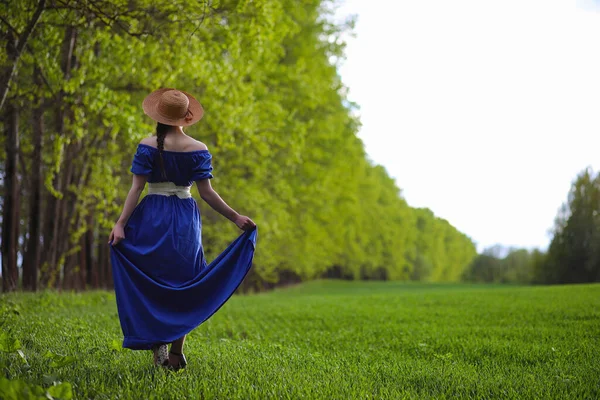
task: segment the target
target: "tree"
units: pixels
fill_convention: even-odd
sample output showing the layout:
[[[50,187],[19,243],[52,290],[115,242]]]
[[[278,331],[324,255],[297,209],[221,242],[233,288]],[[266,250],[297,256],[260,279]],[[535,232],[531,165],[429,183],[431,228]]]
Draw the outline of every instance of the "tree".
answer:
[[[531,251],[524,249],[507,248],[499,245],[495,245],[486,249],[476,257],[463,274],[463,279],[470,282],[493,283],[514,283],[527,284],[532,283],[534,274],[541,260],[545,256],[542,252],[536,249]]]
[[[327,17],[334,2],[327,0],[183,1],[156,2],[149,0],[46,1],[27,0],[2,4],[0,26],[5,45],[13,32],[22,36],[41,3],[43,8],[18,58],[0,53],[2,67],[14,67],[3,113],[16,109],[16,118],[18,131],[8,118],[0,121],[5,134],[0,140],[7,150],[0,161],[4,169],[2,250],[7,288],[15,288],[18,259],[22,259],[23,287],[29,290],[49,287],[69,290],[112,286],[107,236],[120,211],[131,178],[128,171],[136,144],[155,129],[139,108],[144,95],[159,87],[177,87],[197,94],[207,111],[201,123],[186,131],[205,142],[214,156],[215,177],[213,184],[231,205],[254,218],[261,228],[259,250],[245,289],[266,287],[325,276],[350,279],[410,279],[418,265],[427,265],[420,275],[429,280],[456,280],[475,254],[472,240],[432,213],[411,208],[385,169],[369,161],[357,132],[360,126],[333,62],[343,57],[344,44],[339,38],[353,23],[334,25]],[[213,258],[238,233],[234,226],[200,203],[204,221],[203,240],[208,258]]]
[[[600,281],[600,174],[594,174],[590,167],[579,174],[573,183],[569,193],[567,203],[562,206],[555,221],[554,233],[543,268],[539,272],[538,281],[549,283],[572,283],[595,282]]]

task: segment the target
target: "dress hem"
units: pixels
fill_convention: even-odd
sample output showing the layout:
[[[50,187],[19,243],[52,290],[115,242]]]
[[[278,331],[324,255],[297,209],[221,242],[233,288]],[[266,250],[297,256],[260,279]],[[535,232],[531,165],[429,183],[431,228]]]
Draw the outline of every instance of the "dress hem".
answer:
[[[172,343],[174,341],[188,334],[205,322],[224,306],[225,303],[232,297],[243,282],[251,269],[253,257],[251,255],[247,261],[247,265],[244,266],[243,275],[239,276],[239,281],[234,285],[229,286],[231,290],[227,297],[222,298],[218,305],[214,303],[214,309],[210,313],[203,316],[198,323],[194,323],[194,325],[189,325],[178,333],[163,339],[150,339],[133,336],[124,336],[122,347],[134,350],[148,350],[157,345]],[[246,236],[244,242],[251,245],[251,253],[255,252],[256,228],[247,232],[241,236]],[[219,259],[224,255],[222,254],[210,264],[219,263]]]

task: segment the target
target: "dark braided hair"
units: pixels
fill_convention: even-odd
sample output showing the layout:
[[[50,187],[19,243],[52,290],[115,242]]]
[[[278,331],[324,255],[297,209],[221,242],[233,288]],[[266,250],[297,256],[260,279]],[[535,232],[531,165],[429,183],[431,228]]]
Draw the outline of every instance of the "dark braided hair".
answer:
[[[160,163],[163,176],[164,180],[168,180],[167,177],[163,157],[164,143],[165,137],[172,126],[164,124],[158,122],[156,127],[157,145],[159,152]]]

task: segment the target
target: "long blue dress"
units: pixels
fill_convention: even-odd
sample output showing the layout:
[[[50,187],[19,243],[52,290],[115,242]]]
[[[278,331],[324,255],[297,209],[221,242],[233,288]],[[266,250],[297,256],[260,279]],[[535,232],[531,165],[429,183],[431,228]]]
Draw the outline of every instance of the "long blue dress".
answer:
[[[149,349],[158,344],[169,343],[188,333],[210,317],[227,301],[244,279],[252,264],[257,234],[256,228],[243,233],[225,249],[209,266],[204,257],[201,236],[201,218],[197,204],[192,197],[182,198],[177,195],[147,194],[136,207],[125,226],[125,239],[111,247],[111,259],[118,312],[124,337],[123,347],[134,349]],[[179,187],[188,187],[199,180],[212,178],[211,154],[206,150],[187,152],[163,151],[163,160],[166,176],[171,183]],[[138,175],[146,175],[150,185],[165,181],[156,148],[140,144],[134,157],[131,172]]]

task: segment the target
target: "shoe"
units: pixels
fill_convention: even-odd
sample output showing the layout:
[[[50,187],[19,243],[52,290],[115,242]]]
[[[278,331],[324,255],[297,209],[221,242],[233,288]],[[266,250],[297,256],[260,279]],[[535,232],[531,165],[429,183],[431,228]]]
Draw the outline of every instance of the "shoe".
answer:
[[[168,351],[168,347],[165,343],[160,345],[152,346],[152,350],[154,355],[154,365],[157,366],[167,366],[169,361]]]
[[[171,364],[169,360],[169,357],[167,357],[167,361],[166,366],[170,369],[176,371],[182,369],[184,369],[187,365],[187,361],[185,355],[181,353],[176,353],[171,351],[170,354],[178,358],[178,362],[175,364]]]

